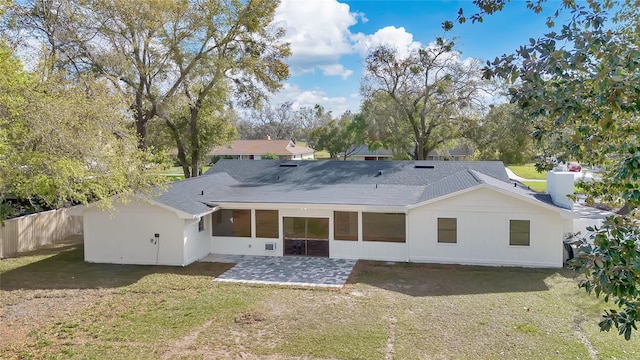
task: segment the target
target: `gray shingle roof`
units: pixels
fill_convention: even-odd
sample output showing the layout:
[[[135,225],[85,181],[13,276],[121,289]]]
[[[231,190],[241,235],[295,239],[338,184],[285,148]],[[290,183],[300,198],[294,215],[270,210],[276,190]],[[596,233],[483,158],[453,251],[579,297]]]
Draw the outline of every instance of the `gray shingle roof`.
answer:
[[[221,160],[204,174],[227,173],[239,182],[254,184],[269,184],[276,183],[294,185],[317,186],[344,184],[378,184],[401,185],[428,185],[461,171],[471,169],[481,172],[500,180],[509,181],[503,163],[498,161],[464,161],[456,162],[420,161],[392,161],[370,162],[362,161],[356,162],[334,161],[292,161],[293,167],[283,167],[279,165],[292,162],[270,160],[255,162],[236,160]],[[433,166],[433,168],[414,168],[416,164],[426,166]],[[380,170],[382,175],[377,175]]]
[[[202,176],[170,184],[166,192],[153,199],[163,204],[189,214],[198,215],[211,211],[214,203],[271,203],[394,206],[407,206],[430,200],[482,184],[486,184],[532,198],[538,195],[529,190],[513,187],[508,177],[502,162],[457,162],[415,161],[355,162],[331,161],[283,161],[267,160],[257,161],[235,160],[221,160]]]

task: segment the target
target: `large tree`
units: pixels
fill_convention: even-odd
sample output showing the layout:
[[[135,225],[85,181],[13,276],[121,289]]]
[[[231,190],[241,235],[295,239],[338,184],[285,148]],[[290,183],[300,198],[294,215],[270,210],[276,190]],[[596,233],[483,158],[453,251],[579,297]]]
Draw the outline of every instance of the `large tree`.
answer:
[[[136,134],[123,118],[122,99],[103,83],[89,79],[70,80],[66,74],[50,74],[44,79],[38,76],[42,71],[27,73],[8,47],[2,45],[0,52],[0,86],[3,90],[0,96],[0,191],[0,201],[6,199],[7,195],[26,201],[34,208],[44,207],[55,208],[71,203],[85,203],[97,200],[104,200],[103,204],[108,205],[110,196],[131,191],[147,191],[152,185],[163,183],[163,177],[153,173],[156,167],[152,157],[146,152],[138,150]],[[2,210],[2,219],[12,214]]]
[[[485,76],[497,76],[515,81],[510,91],[512,99],[535,120],[535,137],[548,140],[550,153],[562,159],[574,159],[580,162],[603,166],[605,170],[601,181],[592,184],[586,188],[591,200],[623,204],[624,214],[607,220],[591,239],[584,239],[573,266],[585,275],[579,286],[615,303],[617,308],[606,311],[600,326],[603,331],[614,327],[628,340],[640,319],[640,244],[638,240],[639,224],[632,210],[640,204],[640,51],[640,11],[637,1],[600,1],[590,0],[584,3],[565,1],[554,16],[564,11],[571,14],[558,32],[553,31],[522,46],[514,54],[502,56],[487,64]],[[475,0],[480,12],[471,16],[472,21],[502,9],[505,0],[485,1]],[[530,3],[531,8],[539,12],[544,1]],[[464,21],[466,16],[460,11],[459,20]],[[556,18],[550,17],[547,22],[552,25]]]
[[[280,42],[284,31],[269,26],[279,2],[275,0],[197,0],[178,2],[170,0],[92,0],[88,1],[70,0],[51,1],[34,0],[14,7],[13,13],[22,32],[27,31],[45,41],[54,66],[77,72],[92,72],[106,78],[126,97],[134,120],[140,148],[146,148],[149,123],[154,118],[169,119],[167,112],[176,95],[190,96],[196,110],[200,101],[223,81],[228,81],[242,97],[238,98],[240,103],[251,104],[260,97],[262,90],[276,90],[280,81],[288,76],[288,68],[282,61],[289,53],[288,45]],[[185,94],[186,88],[191,88],[190,95]]]
[[[345,160],[362,145],[366,145],[367,125],[362,114],[352,114],[349,112],[345,112],[340,119],[333,119],[312,131],[311,136],[311,141],[314,145],[314,150],[326,150],[329,154],[331,159],[338,159],[338,154],[342,152],[342,160]]]
[[[389,124],[396,133],[408,128],[410,133],[405,135],[413,141],[413,158],[418,159],[425,159],[428,153],[447,141],[460,137],[469,122],[474,120],[478,107],[482,106],[482,93],[487,84],[480,77],[479,63],[471,58],[461,62],[453,40],[438,38],[433,43],[406,56],[401,56],[398,51],[387,46],[381,46],[373,49],[365,59],[365,73],[361,87],[362,94],[366,101],[385,101],[385,97],[392,104]]]
[[[240,135],[242,139],[263,139],[267,137],[275,139],[291,139],[296,137],[301,126],[300,122],[300,118],[297,111],[293,109],[293,102],[284,102],[275,106],[269,104],[253,111],[243,123],[238,127],[243,130]]]
[[[467,135],[471,140],[475,146],[475,157],[481,160],[500,160],[507,164],[521,164],[530,161],[535,154],[534,147],[534,142],[531,135],[533,128],[530,120],[519,107],[513,104],[500,104],[492,108],[473,131]]]

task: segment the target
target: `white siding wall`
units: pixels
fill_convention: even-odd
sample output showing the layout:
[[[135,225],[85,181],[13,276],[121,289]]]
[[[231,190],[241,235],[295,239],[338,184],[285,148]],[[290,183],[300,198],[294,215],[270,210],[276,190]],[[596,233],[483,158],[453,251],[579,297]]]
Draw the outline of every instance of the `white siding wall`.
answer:
[[[558,213],[529,203],[523,200],[515,199],[490,189],[479,189],[410,210],[409,215],[410,261],[490,265],[504,265],[546,267],[561,267],[563,259],[563,232],[565,224]],[[530,220],[530,246],[509,246],[509,220]],[[457,218],[457,244],[437,243],[437,217]]]
[[[406,243],[377,242],[369,241],[347,241],[335,240],[330,243],[331,258],[350,259],[361,259],[385,261],[407,261],[407,247]]]
[[[579,238],[585,238],[590,239],[592,232],[588,231],[586,227],[595,227],[593,226],[601,227],[605,219],[579,218],[581,219],[575,219],[573,223],[572,233],[576,233],[580,232]]]
[[[85,261],[101,263],[136,264],[183,265],[184,221],[171,211],[140,201],[133,200],[125,204],[114,202],[115,209],[111,212],[102,210],[97,207],[90,207],[83,212],[85,252]],[[151,241],[157,232],[160,236],[156,245]]]
[[[211,215],[206,215],[204,218],[204,231],[199,231],[198,224],[199,220],[184,220],[184,266],[203,258],[210,254],[211,223]]]

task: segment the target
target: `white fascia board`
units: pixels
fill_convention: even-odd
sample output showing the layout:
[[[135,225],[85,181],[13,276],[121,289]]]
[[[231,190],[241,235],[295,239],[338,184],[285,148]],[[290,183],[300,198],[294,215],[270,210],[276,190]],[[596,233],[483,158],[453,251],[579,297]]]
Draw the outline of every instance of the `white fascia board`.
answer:
[[[214,204],[221,209],[263,209],[267,210],[282,209],[311,209],[324,210],[347,211],[361,211],[384,212],[388,212],[407,213],[407,206],[375,206],[355,204],[349,204],[345,205],[341,204],[308,204],[286,203],[239,203],[217,202]]]
[[[180,219],[199,219],[200,217],[212,212],[214,210],[199,214],[192,214],[179,210],[156,201],[139,195],[136,195],[138,198],[151,204],[173,212],[177,214]]]
[[[217,210],[217,208],[213,208],[208,211],[201,214],[190,214],[163,204],[148,198],[142,195],[138,194],[133,194],[131,195],[126,195],[148,203],[152,205],[157,206],[166,210],[173,212],[181,219],[198,219],[201,217],[213,212]],[[83,212],[88,209],[92,208],[99,205],[101,201],[97,201],[87,205],[78,210],[74,210],[75,216],[82,216]],[[111,197],[112,202],[113,201],[122,196],[120,195],[115,195]]]
[[[408,206],[409,210],[440,201],[456,196],[469,192],[473,191],[479,188],[483,187],[484,184],[480,184],[455,192],[451,193],[432,199],[424,201],[414,204]]]

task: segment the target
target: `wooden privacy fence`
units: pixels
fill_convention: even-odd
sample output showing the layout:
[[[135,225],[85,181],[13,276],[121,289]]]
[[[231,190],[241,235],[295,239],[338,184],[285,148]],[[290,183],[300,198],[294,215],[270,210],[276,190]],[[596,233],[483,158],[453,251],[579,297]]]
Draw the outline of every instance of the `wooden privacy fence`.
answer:
[[[83,234],[82,217],[68,215],[69,208],[62,209],[54,210],[24,216],[4,221],[4,225],[0,224],[0,258],[12,256],[18,253],[32,250],[45,245],[53,244],[70,236]]]

